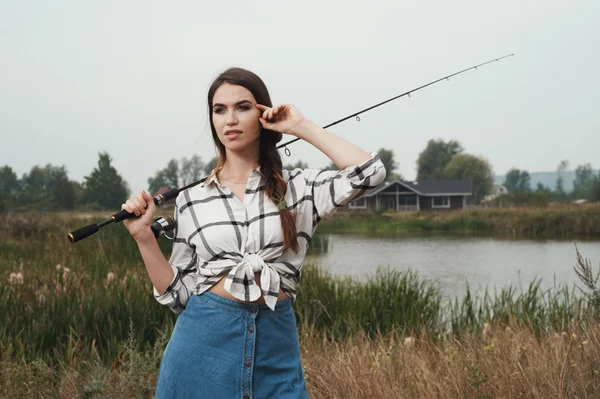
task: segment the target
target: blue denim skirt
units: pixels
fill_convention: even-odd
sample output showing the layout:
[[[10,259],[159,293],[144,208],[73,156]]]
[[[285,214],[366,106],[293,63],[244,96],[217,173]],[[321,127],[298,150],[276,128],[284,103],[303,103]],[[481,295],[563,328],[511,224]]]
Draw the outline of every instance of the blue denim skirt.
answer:
[[[171,337],[162,357],[156,389],[156,398],[204,398],[217,399],[308,398],[300,357],[300,349],[295,317],[291,299],[280,300],[273,311],[263,304],[237,302],[207,291],[199,295],[191,295],[186,307],[178,317]]]

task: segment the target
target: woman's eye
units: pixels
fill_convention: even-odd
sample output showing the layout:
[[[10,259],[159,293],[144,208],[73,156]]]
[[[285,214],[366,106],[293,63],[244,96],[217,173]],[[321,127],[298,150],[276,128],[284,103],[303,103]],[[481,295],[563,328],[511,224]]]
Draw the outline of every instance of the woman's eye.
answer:
[[[224,112],[224,109],[222,108],[215,108],[213,112],[217,114],[220,114]]]
[[[250,109],[248,105],[240,105],[239,108],[241,110],[248,110]]]

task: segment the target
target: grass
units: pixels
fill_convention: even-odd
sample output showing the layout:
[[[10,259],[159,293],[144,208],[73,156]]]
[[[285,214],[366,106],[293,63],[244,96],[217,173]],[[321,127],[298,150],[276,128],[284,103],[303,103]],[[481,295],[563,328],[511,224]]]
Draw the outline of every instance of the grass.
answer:
[[[315,265],[306,265],[295,308],[303,352],[302,356],[310,397],[511,397],[524,396],[592,397],[600,393],[598,374],[600,370],[600,289],[590,261],[579,254],[575,271],[581,279],[582,290],[559,285],[544,291],[536,279],[520,292],[514,286],[476,296],[468,287],[462,296],[446,302],[431,282],[422,279],[413,271],[402,272],[381,268],[365,282],[332,276]],[[83,225],[80,218],[67,215],[7,215],[0,229],[0,364],[0,397],[152,397],[159,361],[177,316],[153,300],[152,288],[136,247],[122,226],[108,226],[95,235],[75,245],[68,243],[65,233]],[[162,250],[168,255],[169,241],[161,239]]]

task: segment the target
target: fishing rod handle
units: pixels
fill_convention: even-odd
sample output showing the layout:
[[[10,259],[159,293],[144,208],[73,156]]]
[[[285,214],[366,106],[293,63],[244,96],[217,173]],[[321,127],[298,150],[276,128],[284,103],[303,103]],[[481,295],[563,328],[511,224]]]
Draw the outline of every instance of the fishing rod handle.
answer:
[[[98,224],[92,224],[90,225],[89,225],[74,231],[68,234],[68,238],[71,243],[74,243],[93,234],[97,232],[100,228]]]
[[[161,204],[171,199],[176,197],[179,191],[179,190],[175,188],[168,191],[162,194],[156,195],[153,199],[154,204],[157,205]],[[129,218],[136,217],[135,213],[131,213],[122,209],[121,211],[113,215],[112,218],[115,223],[117,223]]]
[[[135,213],[131,213],[122,209],[121,211],[111,216],[111,218],[97,224],[92,224],[79,229],[68,234],[68,238],[71,243],[77,242],[99,231],[100,228],[111,223],[117,223],[129,218],[136,217]],[[158,195],[153,198],[153,202],[157,205],[161,204],[173,198],[176,198],[180,190],[175,188]]]

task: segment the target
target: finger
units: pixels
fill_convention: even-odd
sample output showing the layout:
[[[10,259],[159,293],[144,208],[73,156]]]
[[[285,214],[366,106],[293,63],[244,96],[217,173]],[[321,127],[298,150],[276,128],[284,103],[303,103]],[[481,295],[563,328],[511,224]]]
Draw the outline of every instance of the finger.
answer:
[[[262,117],[265,119],[268,119],[269,110],[271,109],[267,108],[268,109],[264,110]]]
[[[268,109],[268,107],[264,105],[260,104],[256,104],[256,106],[259,110],[264,111]]]
[[[126,203],[128,207],[128,212],[131,213],[136,214],[134,215],[139,216],[139,212],[135,203],[130,199]]]
[[[141,194],[145,200],[149,202],[150,201],[153,199],[152,195],[151,195],[147,192],[143,190],[142,192],[141,190]]]
[[[133,197],[131,201],[132,201],[134,205],[134,209],[136,214],[136,216],[138,216],[142,213],[143,207],[142,208],[138,198]]]
[[[144,193],[144,199],[146,200],[147,204],[146,210],[147,209],[154,209],[155,205],[153,199],[153,198],[149,193],[145,192]]]
[[[143,197],[141,194],[138,197],[139,202],[142,207],[142,214],[145,214],[147,210],[147,206],[148,206],[147,202]]]
[[[259,119],[264,128],[271,130],[273,130],[272,128],[272,124],[267,121],[266,119],[262,118]]]
[[[138,208],[140,212],[142,215],[146,213],[146,209],[147,205],[146,201],[144,199],[136,198],[137,201],[139,205],[138,204]]]
[[[134,213],[133,208],[129,202],[130,201],[126,201],[128,202],[122,205],[122,209],[128,212],[129,213]]]

